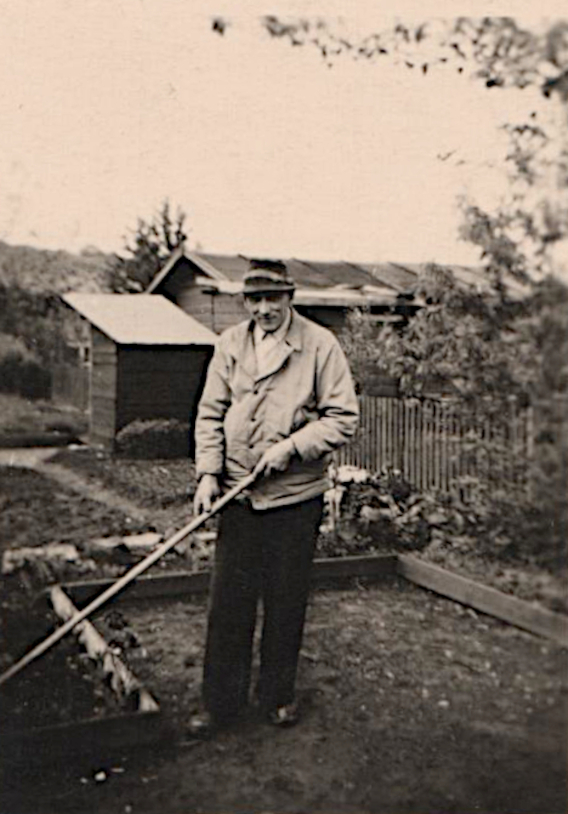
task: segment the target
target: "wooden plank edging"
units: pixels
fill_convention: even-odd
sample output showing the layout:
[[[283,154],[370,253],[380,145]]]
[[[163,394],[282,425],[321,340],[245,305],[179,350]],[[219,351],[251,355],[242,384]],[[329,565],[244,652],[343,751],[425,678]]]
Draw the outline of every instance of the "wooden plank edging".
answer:
[[[454,600],[520,628],[553,640],[564,647],[568,647],[568,616],[537,607],[530,603],[464,577],[452,573],[438,566],[422,561],[411,555],[398,555],[397,570],[399,574],[415,584],[433,591],[443,596]]]
[[[91,659],[102,666],[103,672],[109,677],[111,688],[116,695],[126,697],[134,695],[137,702],[137,711],[142,712],[158,712],[160,707],[149,692],[143,688],[138,680],[114,651],[109,646],[91,622],[84,620],[75,627],[75,632]],[[50,589],[50,596],[53,607],[58,616],[64,621],[72,618],[79,612],[69,597],[57,584]]]
[[[146,712],[137,711],[99,718],[91,718],[20,730],[3,730],[0,745],[0,775],[3,768],[17,768],[21,765],[28,767],[36,764],[44,768],[47,764],[63,760],[68,763],[69,755],[96,755],[100,761],[101,754],[109,757],[112,752],[156,744],[161,740],[171,742],[173,736],[160,711]]]
[[[114,598],[111,602],[130,601],[163,598],[186,597],[192,594],[202,594],[208,591],[210,579],[210,571],[200,571],[192,573],[182,572],[140,576],[125,591]],[[313,581],[316,584],[330,579],[369,578],[396,574],[397,555],[370,555],[329,558],[318,558],[313,563]],[[81,581],[65,583],[62,587],[71,597],[75,604],[84,605],[111,585],[115,580],[100,579],[91,581]]]
[[[314,560],[313,580],[316,585],[334,579],[384,577],[397,573],[415,584],[516,626],[557,642],[568,648],[568,616],[543,609],[527,602],[420,560],[410,554],[341,557]],[[208,590],[210,574],[207,570],[193,573],[179,572],[139,577],[118,600],[138,601],[148,599],[181,597],[204,593]],[[79,605],[90,600],[108,586],[113,580],[99,580],[91,582],[67,583],[64,587]]]

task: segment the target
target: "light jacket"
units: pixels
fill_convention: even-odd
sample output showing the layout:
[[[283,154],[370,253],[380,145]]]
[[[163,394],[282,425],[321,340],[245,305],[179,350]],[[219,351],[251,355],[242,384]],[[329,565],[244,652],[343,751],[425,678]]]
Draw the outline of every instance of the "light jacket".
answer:
[[[329,486],[326,474],[330,453],[346,442],[354,433],[358,420],[358,404],[347,361],[335,337],[330,331],[303,317],[293,310],[289,329],[271,368],[262,377],[257,374],[253,334],[254,322],[246,321],[225,331],[220,337],[208,369],[206,382],[198,409],[195,433],[197,475],[210,474],[219,476],[223,487],[230,488],[250,473],[266,449],[283,439],[290,438],[296,448],[286,471],[259,478],[249,493],[253,508],[264,509],[300,502],[323,493]]]

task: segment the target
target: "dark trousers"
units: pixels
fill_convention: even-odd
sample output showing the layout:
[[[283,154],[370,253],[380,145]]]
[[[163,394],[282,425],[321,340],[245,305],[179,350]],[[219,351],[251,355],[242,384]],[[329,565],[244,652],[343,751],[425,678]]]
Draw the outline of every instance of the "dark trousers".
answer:
[[[257,512],[247,503],[234,503],[226,508],[221,516],[210,597],[207,639],[203,678],[203,697],[205,708],[215,716],[226,719],[235,716],[248,702],[254,632],[259,598],[263,600],[264,616],[261,644],[261,664],[257,693],[260,704],[268,710],[292,702],[309,590],[311,568],[316,540],[322,514],[323,499],[319,497],[298,504]]]

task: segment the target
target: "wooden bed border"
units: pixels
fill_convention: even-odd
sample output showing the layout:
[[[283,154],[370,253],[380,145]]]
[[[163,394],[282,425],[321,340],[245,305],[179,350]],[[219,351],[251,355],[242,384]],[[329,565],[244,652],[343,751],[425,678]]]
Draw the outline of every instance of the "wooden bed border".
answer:
[[[471,580],[419,559],[413,555],[400,554],[343,557],[314,560],[313,581],[315,586],[337,581],[353,579],[373,580],[398,575],[419,586],[527,631],[542,636],[568,648],[568,616],[550,611]],[[209,587],[210,571],[201,571],[196,573],[174,572],[167,574],[142,576],[113,601],[134,601],[162,598],[180,598],[205,593]],[[112,580],[97,580],[90,582],[71,582],[63,586],[78,606],[84,605],[111,584]]]
[[[568,647],[568,616],[541,608],[531,603],[506,594],[498,590],[453,573],[410,555],[398,555],[397,572],[402,576],[415,584],[517,627],[552,640],[564,647]]]
[[[315,560],[313,577],[315,585],[327,585],[331,582],[356,579],[369,582],[397,575],[419,586],[532,633],[545,637],[564,647],[568,647],[568,617],[539,607],[450,572],[412,556],[404,554],[348,557]],[[2,752],[10,757],[8,763],[29,762],[30,756],[47,761],[63,757],[78,745],[83,751],[109,755],[109,750],[153,744],[161,740],[171,742],[172,734],[153,697],[137,685],[136,680],[124,665],[116,668],[113,674],[119,687],[137,689],[139,693],[138,711],[101,718],[86,719],[47,727],[40,727],[3,735]],[[132,602],[162,598],[177,599],[207,592],[210,576],[208,571],[192,573],[175,573],[142,576],[111,602]],[[110,584],[113,580],[98,580],[89,582],[74,582],[48,589],[44,594],[53,597],[65,617],[74,605],[87,603]],[[86,619],[79,628],[78,634],[97,659],[101,657],[102,638]]]
[[[3,732],[0,749],[3,767],[13,767],[24,762],[29,764],[57,762],[73,753],[107,755],[109,749],[115,750],[153,743],[168,736],[168,728],[156,700],[141,684],[117,653],[113,652],[103,637],[89,620],[82,620],[73,631],[91,659],[101,668],[111,690],[130,707],[128,711],[99,718],[90,718],[45,726]],[[61,586],[55,585],[46,591],[56,615],[65,622],[79,611]]]

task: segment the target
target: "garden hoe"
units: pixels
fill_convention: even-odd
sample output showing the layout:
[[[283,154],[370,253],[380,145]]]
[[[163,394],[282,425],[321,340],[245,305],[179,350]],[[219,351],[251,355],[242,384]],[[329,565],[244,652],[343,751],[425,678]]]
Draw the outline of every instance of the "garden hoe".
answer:
[[[133,567],[80,611],[31,650],[7,670],[0,675],[0,686],[18,673],[31,662],[47,651],[77,625],[119,592],[156,562],[165,554],[179,543],[232,500],[253,484],[257,474],[253,473],[248,476],[215,502],[209,511],[203,512],[163,543],[153,552]]]

